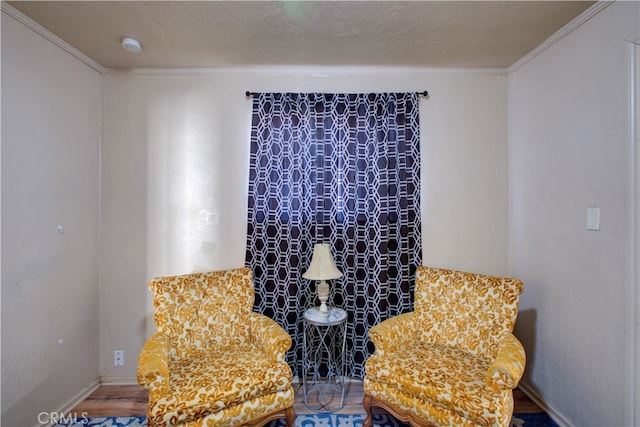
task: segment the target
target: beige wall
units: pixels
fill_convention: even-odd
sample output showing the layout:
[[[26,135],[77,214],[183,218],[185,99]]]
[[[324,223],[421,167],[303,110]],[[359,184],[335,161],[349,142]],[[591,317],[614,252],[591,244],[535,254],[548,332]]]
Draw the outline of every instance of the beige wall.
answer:
[[[2,315],[2,426],[38,426],[38,413],[59,410],[98,380],[98,337],[99,187],[102,87],[102,76],[2,12]],[[58,232],[57,225],[63,225],[63,233]]]
[[[158,75],[107,75],[105,79],[102,217],[101,374],[107,381],[122,381],[135,376],[135,359],[151,327],[146,281],[153,276],[244,265],[251,100],[244,97],[245,91],[333,91],[337,92],[430,91],[430,98],[421,100],[423,243],[424,263],[492,273],[507,273],[507,78],[505,73],[464,71],[434,73],[427,70],[347,69],[289,69],[216,71],[208,74]],[[129,364],[123,368],[112,367],[112,350],[124,348]]]
[[[628,140],[627,36],[638,30],[638,2],[617,2],[512,74],[473,70],[348,69],[254,69],[183,73],[109,74],[104,77],[2,13],[2,425],[36,425],[38,412],[60,409],[92,385],[100,375],[105,382],[134,381],[137,353],[152,329],[146,281],[153,276],[242,265],[244,257],[248,147],[251,101],[244,97],[244,91],[378,91],[429,90],[431,96],[421,101],[423,253],[426,264],[498,274],[510,273],[526,281],[517,332],[527,348],[529,362],[523,384],[547,402],[554,416],[572,425],[630,424],[629,369],[629,287],[633,285],[631,248],[631,164]],[[585,231],[585,209],[595,205],[602,209],[602,229],[598,233]],[[125,368],[112,367],[114,349],[125,349]]]
[[[521,299],[517,333],[523,339],[528,355],[528,366],[523,383],[545,401],[561,421],[580,426],[633,425],[631,415],[638,402],[629,391],[634,374],[632,357],[633,321],[626,320],[633,315],[633,262],[631,240],[633,235],[632,200],[632,154],[629,128],[629,46],[625,39],[640,30],[639,2],[616,2],[512,74],[509,79],[511,264],[512,273],[525,281],[525,291]],[[586,209],[593,206],[601,208],[601,231],[586,231]]]

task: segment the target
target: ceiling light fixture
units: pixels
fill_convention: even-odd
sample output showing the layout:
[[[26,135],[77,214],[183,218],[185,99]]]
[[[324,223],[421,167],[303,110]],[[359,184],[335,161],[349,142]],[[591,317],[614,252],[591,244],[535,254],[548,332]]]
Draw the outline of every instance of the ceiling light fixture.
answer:
[[[139,41],[135,39],[127,37],[124,37],[122,41],[122,47],[126,50],[130,52],[137,53],[141,51],[141,45]]]

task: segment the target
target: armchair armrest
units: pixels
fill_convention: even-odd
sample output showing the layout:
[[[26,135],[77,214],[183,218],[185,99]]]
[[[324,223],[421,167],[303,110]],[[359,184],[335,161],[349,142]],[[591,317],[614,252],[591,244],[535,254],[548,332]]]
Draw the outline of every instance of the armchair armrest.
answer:
[[[413,312],[408,312],[388,319],[369,329],[369,337],[374,344],[377,353],[382,354],[386,351],[392,351],[401,343],[413,339],[417,328],[417,315]]]
[[[526,355],[523,347],[519,340],[511,333],[504,337],[498,346],[498,350],[496,358],[487,370],[486,380],[486,384],[496,391],[515,388],[523,374],[526,361]]]
[[[267,316],[254,312],[250,312],[249,319],[251,341],[268,355],[275,361],[284,362],[286,353],[290,349],[292,342],[291,336],[277,323]]]
[[[144,387],[148,388],[151,399],[155,401],[165,395],[169,392],[169,369],[168,369],[170,357],[170,340],[168,336],[160,332],[157,332],[146,341],[139,355],[137,369],[137,379],[139,384]]]

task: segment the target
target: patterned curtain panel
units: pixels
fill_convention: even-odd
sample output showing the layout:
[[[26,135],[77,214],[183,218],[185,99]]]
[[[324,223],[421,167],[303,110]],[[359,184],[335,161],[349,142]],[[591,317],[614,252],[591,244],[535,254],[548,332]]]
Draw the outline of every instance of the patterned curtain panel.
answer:
[[[302,278],[310,262],[314,243],[329,243],[337,266],[344,273],[342,278],[329,281],[331,287],[330,304],[344,309],[348,312],[347,365],[351,378],[364,377],[364,362],[374,349],[367,336],[369,328],[390,317],[412,310],[415,269],[421,262],[420,212],[420,172],[418,95],[414,93],[354,94],[320,94],[265,93],[253,95],[246,265],[255,272],[256,310],[274,319],[292,335],[294,344],[287,359],[294,372],[301,372],[303,311],[317,305],[316,283]]]

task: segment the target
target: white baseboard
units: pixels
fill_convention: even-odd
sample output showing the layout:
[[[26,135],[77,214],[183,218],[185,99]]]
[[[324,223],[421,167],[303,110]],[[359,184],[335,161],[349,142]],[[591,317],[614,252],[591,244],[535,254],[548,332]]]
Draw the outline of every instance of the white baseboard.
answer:
[[[557,410],[549,406],[534,388],[522,380],[517,387],[526,395],[536,404],[542,409],[547,412],[550,417],[561,427],[575,427]]]
[[[59,414],[63,415],[67,417],[76,417],[81,420],[84,414],[72,414],[71,411],[83,401],[97,389],[101,384],[100,380],[98,377],[87,386],[68,401],[61,407],[57,410],[49,414]],[[44,425],[40,423],[34,427],[41,427]],[[48,424],[52,425],[53,423]]]
[[[79,404],[83,401],[90,395],[100,386],[100,382],[98,378],[93,381],[86,387],[75,396],[68,401],[58,412],[61,413],[68,413]]]
[[[105,376],[101,376],[100,379],[100,384],[103,385],[138,385],[136,377],[125,377]]]

